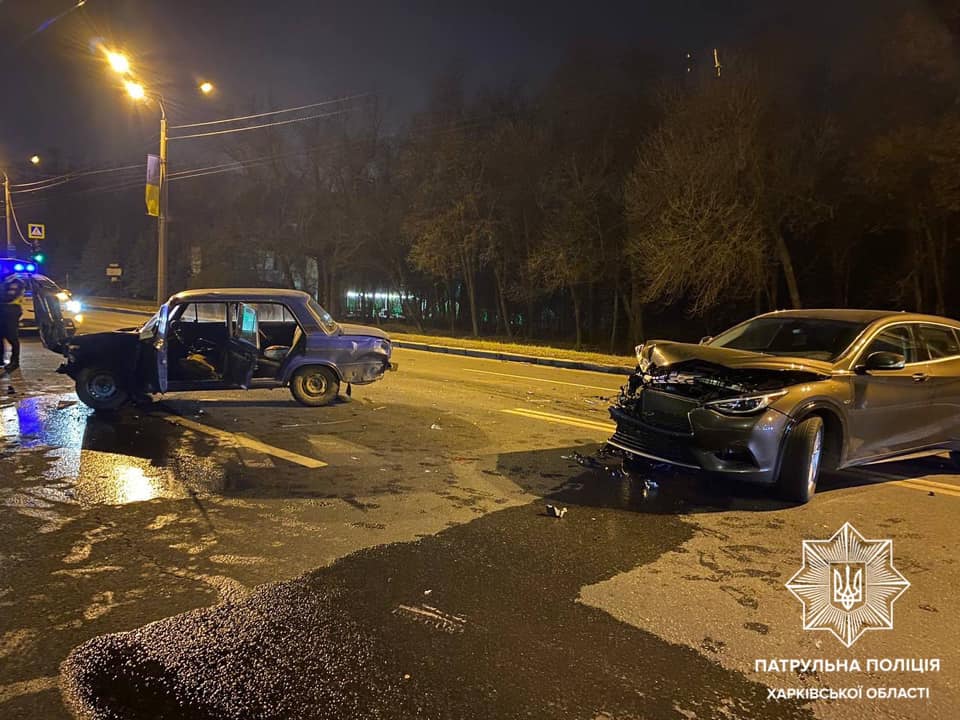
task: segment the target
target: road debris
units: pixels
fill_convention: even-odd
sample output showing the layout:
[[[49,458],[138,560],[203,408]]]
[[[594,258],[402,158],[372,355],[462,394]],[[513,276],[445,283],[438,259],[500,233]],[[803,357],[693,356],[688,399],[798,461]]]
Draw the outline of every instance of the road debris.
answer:
[[[443,428],[436,422],[435,422],[431,424],[430,429],[433,430],[440,430]]]
[[[77,404],[79,402],[76,400],[61,400],[57,403],[56,410],[62,410],[71,407]]]
[[[442,611],[432,606],[424,604],[417,606],[410,606],[401,604],[394,610],[393,614],[407,617],[410,619],[431,625],[437,629],[451,634],[463,632],[466,624],[466,618]]]
[[[561,508],[550,504],[546,506],[547,510],[547,514],[558,519],[562,519],[568,510],[565,506]]]

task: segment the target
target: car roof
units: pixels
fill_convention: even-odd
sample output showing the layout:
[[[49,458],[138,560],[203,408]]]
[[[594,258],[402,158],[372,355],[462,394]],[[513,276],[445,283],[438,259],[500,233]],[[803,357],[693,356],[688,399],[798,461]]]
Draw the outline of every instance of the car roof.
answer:
[[[303,291],[284,288],[213,288],[209,289],[196,289],[183,291],[172,296],[171,301],[180,302],[205,299],[213,299],[225,301],[262,301],[283,299],[303,301],[309,299],[310,295]]]
[[[901,311],[866,309],[798,309],[794,310],[780,310],[764,314],[759,317],[788,317],[811,319],[836,320],[862,323],[867,324],[883,320],[893,320],[905,322],[931,322],[960,327],[960,322],[946,317]]]

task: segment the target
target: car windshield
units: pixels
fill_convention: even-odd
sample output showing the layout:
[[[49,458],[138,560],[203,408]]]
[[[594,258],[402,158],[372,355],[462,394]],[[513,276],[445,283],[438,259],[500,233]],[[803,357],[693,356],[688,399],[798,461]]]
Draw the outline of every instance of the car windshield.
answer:
[[[159,310],[143,324],[139,330],[142,336],[147,335],[152,335],[159,318]]]
[[[734,327],[706,343],[711,346],[751,351],[780,356],[800,357],[829,361],[839,358],[865,327],[866,323],[841,320],[787,317],[777,318],[755,318]]]
[[[337,331],[338,325],[332,317],[321,305],[311,298],[308,302],[308,306],[311,312],[322,328],[328,334],[332,334]]]

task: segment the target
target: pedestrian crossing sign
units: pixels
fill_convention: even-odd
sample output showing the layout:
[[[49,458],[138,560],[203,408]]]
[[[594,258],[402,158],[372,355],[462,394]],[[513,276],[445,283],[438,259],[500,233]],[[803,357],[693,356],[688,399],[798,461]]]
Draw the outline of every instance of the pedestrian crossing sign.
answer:
[[[45,239],[45,224],[35,223],[28,223],[28,237],[32,240],[41,240]]]

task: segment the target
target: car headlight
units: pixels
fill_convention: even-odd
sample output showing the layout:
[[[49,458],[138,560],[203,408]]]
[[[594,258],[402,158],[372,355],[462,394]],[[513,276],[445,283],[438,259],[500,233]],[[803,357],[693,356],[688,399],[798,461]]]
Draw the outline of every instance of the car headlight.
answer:
[[[749,415],[764,410],[777,399],[786,394],[786,389],[762,394],[743,396],[721,400],[710,401],[704,405],[720,413],[728,415]]]
[[[75,300],[69,300],[64,304],[68,312],[75,314],[81,313],[82,309],[82,302]]]

